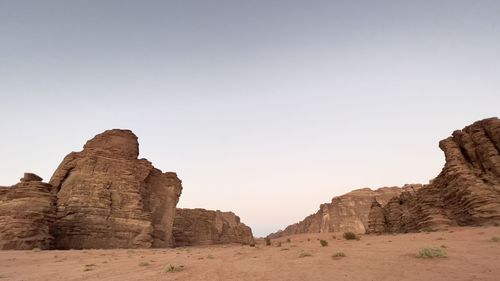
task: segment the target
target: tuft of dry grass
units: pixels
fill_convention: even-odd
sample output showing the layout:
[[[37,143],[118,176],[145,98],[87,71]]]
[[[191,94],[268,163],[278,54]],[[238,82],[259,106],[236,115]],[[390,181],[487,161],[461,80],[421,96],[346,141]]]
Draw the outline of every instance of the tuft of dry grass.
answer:
[[[312,257],[312,254],[308,253],[309,252],[302,251],[301,253],[300,251],[299,258],[309,257]]]
[[[184,270],[184,265],[175,266],[175,265],[170,264],[165,268],[165,272],[168,273],[172,273],[179,272],[183,270]]]
[[[495,236],[490,239],[492,240],[490,241],[499,243],[500,241],[500,237],[496,236]]]
[[[440,248],[434,248],[428,247],[426,248],[422,248],[417,255],[418,258],[446,258],[447,256],[447,255],[446,251],[445,251]]]
[[[84,272],[91,271],[94,269],[95,265],[96,264],[87,264],[86,266],[85,264]]]
[[[339,258],[346,257],[346,254],[345,253],[341,251],[338,251],[336,252],[330,257],[335,258]]]
[[[422,227],[424,228],[420,229],[420,232],[424,232],[426,233],[438,231],[436,230],[431,227]]]

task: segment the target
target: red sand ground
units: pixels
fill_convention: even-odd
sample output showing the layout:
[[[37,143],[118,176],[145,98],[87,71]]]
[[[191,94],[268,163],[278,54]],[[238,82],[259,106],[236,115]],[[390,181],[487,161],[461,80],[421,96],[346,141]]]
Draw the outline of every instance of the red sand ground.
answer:
[[[495,236],[500,237],[500,227],[482,228],[461,228],[455,227],[443,232],[390,235],[363,235],[359,241],[339,240],[341,233],[295,235],[273,240],[273,246],[265,246],[263,240],[255,247],[232,245],[145,250],[81,250],[59,251],[0,251],[0,280],[130,280],[260,280],[376,280],[500,280],[500,242],[490,241]],[[422,247],[442,247],[448,254],[448,258],[422,259],[415,256]],[[166,272],[165,268],[171,264],[183,270],[176,272]],[[332,259],[332,254],[338,251],[343,251],[347,257]],[[329,246],[322,247],[317,239],[328,240]],[[302,252],[308,252],[311,256],[299,257]],[[276,246],[276,242],[283,242],[281,247]],[[287,238],[291,238],[291,242],[286,242]],[[331,238],[334,234],[338,239]]]

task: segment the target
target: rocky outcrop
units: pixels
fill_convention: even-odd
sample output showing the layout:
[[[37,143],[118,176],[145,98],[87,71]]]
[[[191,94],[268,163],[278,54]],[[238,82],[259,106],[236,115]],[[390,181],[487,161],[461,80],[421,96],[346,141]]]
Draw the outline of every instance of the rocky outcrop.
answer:
[[[402,187],[385,187],[374,190],[366,188],[355,190],[341,196],[335,197],[331,200],[331,203],[327,203],[320,205],[319,211],[307,217],[300,222],[289,226],[283,230],[269,235],[270,238],[274,238],[289,235],[303,233],[337,232],[352,231],[358,233],[364,233],[368,228],[369,215],[373,200],[375,199],[379,202],[384,204],[394,197],[405,191],[413,191],[418,189],[422,186],[418,184],[409,184]]]
[[[443,140],[438,144],[445,154],[446,162],[440,174],[429,184],[414,193],[403,193],[398,197],[393,199],[384,207],[385,221],[384,227],[371,228],[368,232],[406,232],[422,230],[426,228],[439,229],[452,225],[458,226],[500,224],[500,120],[496,118],[490,118],[476,122],[460,130],[453,132],[452,136]],[[378,207],[374,206],[371,217],[379,219],[377,213],[381,212]],[[379,224],[374,221],[369,225]]]
[[[26,250],[37,248],[42,249],[51,249],[53,242],[53,237],[50,232],[55,219],[56,209],[56,197],[51,191],[51,185],[44,183],[40,177],[34,174],[26,173],[19,183],[13,186],[0,188],[0,249],[5,250],[15,249]]]
[[[375,198],[372,203],[369,215],[368,222],[369,220],[368,227],[368,231],[366,232],[382,232],[385,230],[386,220],[386,216],[385,211],[380,204]]]
[[[131,131],[114,129],[100,134],[87,142],[82,152],[73,152],[66,156],[53,175],[50,182],[57,197],[57,218],[53,231],[56,249],[108,248],[136,248],[165,247],[173,245],[172,232],[176,206],[182,189],[181,182],[173,172],[164,173],[157,169],[146,159],[138,159],[139,149],[137,138]]]
[[[200,209],[177,209],[174,222],[173,235],[175,242],[175,246],[209,245],[214,244],[234,243],[249,244],[255,243],[250,227],[240,222],[240,218],[231,212],[225,212]]]

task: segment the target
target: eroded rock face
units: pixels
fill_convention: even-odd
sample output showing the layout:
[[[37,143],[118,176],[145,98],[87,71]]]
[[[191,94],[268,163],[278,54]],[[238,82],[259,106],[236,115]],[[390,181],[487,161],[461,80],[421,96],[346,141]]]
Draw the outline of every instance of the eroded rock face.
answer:
[[[476,122],[460,131],[453,132],[452,136],[440,142],[439,145],[445,154],[446,162],[442,171],[432,182],[414,193],[403,193],[384,206],[385,220],[385,228],[369,229],[370,232],[402,232],[417,231],[426,228],[440,229],[452,225],[479,225],[500,224],[500,120],[496,118],[490,118]],[[380,212],[375,207],[372,212]]]
[[[163,173],[145,159],[138,159],[139,149],[137,138],[131,131],[114,129],[100,134],[87,142],[82,152],[73,152],[66,156],[53,175],[50,182],[57,197],[57,218],[53,233],[56,249],[109,248],[135,248],[166,247],[172,245],[172,230],[175,213],[175,208],[182,190],[181,182],[173,172]]]
[[[385,204],[392,198],[398,195],[402,192],[406,191],[419,189],[422,186],[418,184],[410,184],[403,187],[385,187],[374,190],[366,188],[355,190],[341,196],[334,197],[330,203],[322,204],[318,212],[307,217],[300,222],[289,226],[283,230],[269,235],[270,238],[274,238],[289,235],[303,233],[340,232],[351,231],[357,233],[364,233],[368,229],[369,213],[374,199]]]
[[[36,248],[43,249],[51,249],[53,242],[53,237],[50,232],[55,220],[56,208],[56,197],[51,191],[51,185],[44,183],[40,177],[34,174],[26,173],[19,183],[13,186],[0,188],[0,249],[5,250],[17,249],[18,250],[28,250]]]
[[[250,227],[240,222],[240,218],[231,212],[225,212],[200,209],[177,209],[174,224],[173,235],[175,242],[175,246],[209,245],[212,244],[237,243],[248,244],[255,243]]]

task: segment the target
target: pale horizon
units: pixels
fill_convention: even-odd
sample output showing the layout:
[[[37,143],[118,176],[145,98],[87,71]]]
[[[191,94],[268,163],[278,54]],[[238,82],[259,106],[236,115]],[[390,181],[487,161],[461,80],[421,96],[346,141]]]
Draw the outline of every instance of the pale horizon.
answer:
[[[0,6],[0,132],[0,186],[16,184],[25,172],[35,172],[47,182],[65,156],[72,151],[80,151],[87,140],[106,130],[116,128],[132,130],[139,138],[140,158],[146,158],[163,171],[175,171],[184,184],[178,207],[232,211],[260,237],[297,222],[318,210],[319,205],[352,190],[428,182],[439,174],[444,164],[444,156],[437,142],[477,120],[499,116],[500,92],[500,2],[496,1],[356,1],[209,1],[140,1],[1,1]]]

